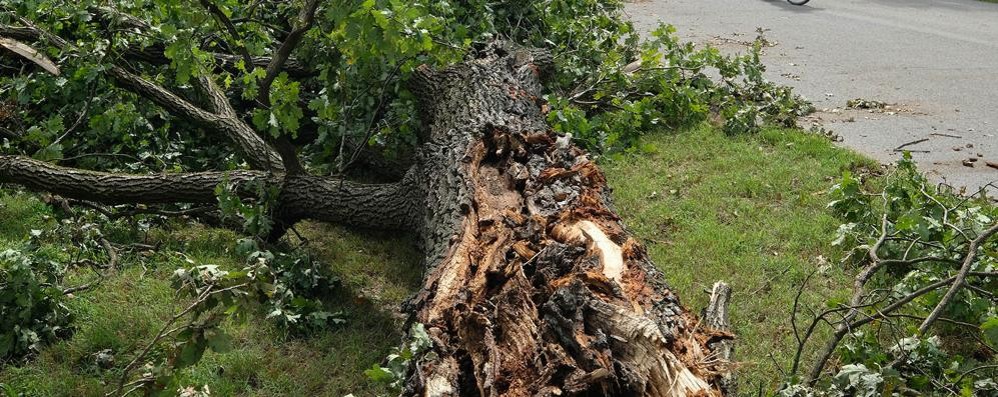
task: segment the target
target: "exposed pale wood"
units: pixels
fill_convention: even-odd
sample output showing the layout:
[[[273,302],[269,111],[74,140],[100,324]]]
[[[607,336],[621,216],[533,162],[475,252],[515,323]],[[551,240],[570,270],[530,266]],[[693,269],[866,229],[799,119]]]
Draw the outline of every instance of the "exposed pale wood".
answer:
[[[28,45],[13,39],[0,37],[0,46],[38,65],[48,72],[56,76],[60,75],[60,71],[57,65],[46,56]]]
[[[728,284],[718,281],[713,285],[708,306],[705,310],[703,318],[705,325],[717,330],[731,332],[731,327],[729,316],[729,307],[731,295],[731,289]],[[727,371],[721,375],[718,383],[724,393],[733,395],[737,392],[733,366],[734,346],[734,340],[730,338],[722,338],[711,342],[708,345],[715,355],[715,359],[720,361],[724,364],[728,364]]]

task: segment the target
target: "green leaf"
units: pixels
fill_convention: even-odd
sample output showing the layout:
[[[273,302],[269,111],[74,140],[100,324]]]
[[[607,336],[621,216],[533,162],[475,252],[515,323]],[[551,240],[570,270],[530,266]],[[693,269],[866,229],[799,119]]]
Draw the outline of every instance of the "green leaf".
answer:
[[[395,379],[395,375],[387,368],[381,367],[375,363],[370,369],[364,371],[364,374],[371,380],[375,382],[384,383],[392,383]]]
[[[991,317],[981,325],[981,329],[985,337],[989,342],[993,346],[998,345],[998,317]]]
[[[206,341],[207,346],[217,353],[224,353],[232,350],[233,346],[232,338],[227,334],[220,330],[216,330],[213,335],[207,338]]]
[[[184,344],[178,355],[174,365],[177,368],[183,368],[197,363],[203,355],[206,347],[205,343],[197,343],[192,341]]]

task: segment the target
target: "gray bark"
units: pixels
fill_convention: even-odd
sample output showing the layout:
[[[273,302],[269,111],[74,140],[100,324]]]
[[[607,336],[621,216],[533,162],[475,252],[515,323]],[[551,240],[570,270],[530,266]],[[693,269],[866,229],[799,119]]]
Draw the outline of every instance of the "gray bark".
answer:
[[[225,98],[210,81],[204,82],[212,107],[217,108],[212,111],[206,111],[171,92],[118,66],[114,66],[108,71],[119,85],[148,99],[175,115],[181,117],[210,130],[222,133],[234,143],[252,167],[256,169],[278,172],[285,171],[285,163],[280,154],[253,129],[239,118]]]
[[[287,176],[260,171],[244,170],[220,172],[174,173],[135,175],[96,172],[58,166],[21,156],[0,155],[0,182],[20,184],[30,189],[54,193],[65,197],[108,204],[140,203],[147,204],[170,203],[217,203],[215,189],[220,183],[236,185],[236,193],[247,198],[254,198],[256,194],[255,184],[259,183],[281,189],[273,215],[289,223],[303,219],[311,219],[367,228],[398,230],[413,230],[419,212],[416,206],[419,201],[411,196],[413,181],[409,178],[397,183],[381,184],[362,184],[338,179],[306,175]]]

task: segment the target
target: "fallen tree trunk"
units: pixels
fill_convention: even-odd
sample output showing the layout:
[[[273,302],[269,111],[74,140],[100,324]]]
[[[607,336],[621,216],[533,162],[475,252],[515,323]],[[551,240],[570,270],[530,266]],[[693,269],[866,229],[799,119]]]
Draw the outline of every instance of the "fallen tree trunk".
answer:
[[[429,265],[422,289],[410,304],[414,321],[424,324],[434,343],[433,352],[417,362],[405,394],[432,396],[469,395],[507,396],[606,395],[684,396],[720,394],[716,386],[721,372],[710,357],[709,344],[730,334],[709,328],[683,308],[639,243],[627,233],[609,203],[607,182],[594,162],[568,138],[552,134],[545,124],[540,79],[550,62],[544,55],[521,50],[508,53],[498,47],[484,58],[440,71],[421,70],[414,90],[422,97],[428,124],[426,142],[416,162],[426,200],[423,229]]]
[[[115,175],[61,168],[21,157],[0,156],[0,182],[13,182],[69,197],[106,202],[214,202],[213,188],[220,183],[265,183],[281,190],[274,214],[287,224],[306,217],[369,227],[415,230],[422,238],[427,268],[422,288],[407,304],[413,322],[423,323],[434,344],[430,351],[414,360],[403,394],[430,396],[556,396],[563,395],[680,396],[722,395],[726,365],[711,352],[732,336],[721,326],[704,323],[685,309],[639,243],[626,231],[610,203],[606,179],[593,161],[567,137],[554,134],[546,125],[540,82],[552,63],[545,53],[492,46],[476,59],[438,72],[422,67],[413,79],[412,91],[420,98],[425,125],[415,163],[402,182],[382,185],[365,185],[309,175],[288,175],[272,166],[272,151],[243,149],[244,154],[260,153],[260,171],[149,175]],[[251,196],[255,189],[236,189],[237,193]]]

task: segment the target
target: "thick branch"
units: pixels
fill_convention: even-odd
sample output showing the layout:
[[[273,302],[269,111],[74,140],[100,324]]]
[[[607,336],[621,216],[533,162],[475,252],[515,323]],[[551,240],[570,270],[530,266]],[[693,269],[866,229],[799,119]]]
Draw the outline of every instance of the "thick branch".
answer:
[[[208,128],[221,131],[236,144],[252,167],[257,169],[277,171],[284,171],[284,166],[281,158],[277,153],[259,134],[235,116],[228,104],[222,104],[218,96],[217,88],[211,83],[207,84],[206,88],[212,96],[212,105],[224,109],[221,115],[203,110],[164,88],[128,71],[118,66],[112,66],[109,71],[111,75],[119,85],[148,99],[167,110],[172,114]]]
[[[206,111],[192,104],[163,87],[130,72],[115,64],[108,71],[117,84],[150,100],[175,115],[207,128],[221,131],[236,144],[253,168],[271,171],[283,171],[285,167],[280,155],[257,133],[236,116],[230,105],[225,103],[224,95],[210,82],[204,85],[211,97],[212,107],[224,109],[220,114]],[[72,45],[59,37],[48,33],[30,24],[30,21],[22,20],[30,32],[36,39],[44,36],[60,49],[67,50],[73,49]]]
[[[157,104],[172,114],[197,124],[211,124],[217,117],[212,113],[202,109],[161,86],[130,72],[119,66],[114,65],[109,69],[109,73],[118,85],[127,90],[135,93]]]
[[[265,177],[265,173],[258,171],[244,171],[189,173],[170,173],[143,175],[116,174],[96,172],[58,166],[21,156],[0,156],[0,182],[20,184],[30,189],[54,193],[69,198],[99,202],[109,204],[141,203],[148,204],[182,202],[197,203],[211,203],[217,200],[214,191],[215,187],[224,180],[235,182],[246,182]]]
[[[21,41],[37,41],[39,38],[38,32],[28,27],[18,27],[14,26],[0,25],[0,36],[10,38]]]
[[[412,228],[420,213],[421,207],[411,194],[414,175],[398,183],[386,184],[361,184],[338,179],[304,175],[286,176],[258,171],[240,170],[223,172],[169,173],[142,175],[104,173],[57,166],[26,157],[0,155],[0,182],[20,184],[30,189],[54,193],[69,198],[111,204],[139,203],[148,204],[185,202],[190,203],[216,203],[215,187],[222,183],[234,184],[236,193],[245,198],[256,198],[258,183],[281,189],[274,210],[274,215],[287,221],[311,219],[367,228],[396,230]]]
[[[265,106],[270,107],[270,89],[273,82],[284,67],[294,48],[298,46],[305,34],[312,26],[314,22],[314,17],[319,4],[319,0],[308,0],[299,13],[299,25],[289,34],[267,66],[265,75],[259,83],[259,90],[258,101]],[[305,172],[298,160],[295,147],[286,136],[281,135],[274,140],[274,145],[281,160],[283,168],[291,174],[299,174]]]
[[[419,191],[414,188],[417,176],[410,172],[401,182],[381,184],[361,184],[333,178],[304,175],[290,175],[286,178],[282,193],[279,199],[280,207],[278,217],[293,221],[306,218],[364,228],[391,230],[413,230],[422,219],[422,200],[414,195]]]
[[[121,27],[134,30],[151,30],[151,26],[145,21],[141,19],[124,12],[122,12],[111,6],[92,6],[87,9],[90,14],[94,15],[95,19],[99,20],[104,23],[106,27]]]
[[[237,117],[237,113],[229,102],[225,94],[212,79],[206,76],[198,76],[198,87],[203,93],[207,100],[206,104],[209,111],[215,114],[230,117]]]

